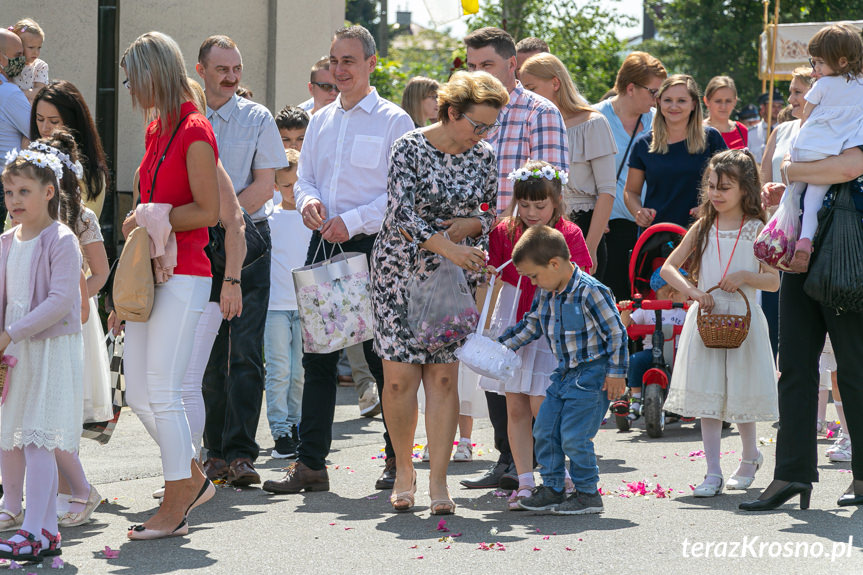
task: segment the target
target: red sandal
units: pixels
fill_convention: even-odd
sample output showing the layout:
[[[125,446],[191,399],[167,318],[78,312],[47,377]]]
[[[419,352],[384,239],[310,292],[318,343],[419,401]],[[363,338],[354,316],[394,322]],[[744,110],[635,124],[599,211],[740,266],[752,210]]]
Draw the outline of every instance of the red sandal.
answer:
[[[23,530],[19,530],[14,534],[25,538],[24,541],[15,542],[10,540],[0,540],[0,545],[5,545],[10,547],[11,551],[0,550],[0,558],[21,561],[41,562],[43,558],[40,554],[42,546],[41,541],[36,536],[29,532]],[[30,547],[30,553],[21,553],[21,548]]]
[[[50,557],[62,555],[61,542],[61,535],[59,531],[53,537],[46,529],[42,529],[42,536],[46,538],[49,542],[49,545],[47,549],[43,549],[40,554],[43,557]]]

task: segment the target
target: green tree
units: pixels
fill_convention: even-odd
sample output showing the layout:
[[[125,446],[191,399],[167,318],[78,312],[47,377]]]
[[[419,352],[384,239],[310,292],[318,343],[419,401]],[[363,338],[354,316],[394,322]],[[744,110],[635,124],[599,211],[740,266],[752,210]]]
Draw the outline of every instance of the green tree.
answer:
[[[758,77],[758,39],[763,27],[763,4],[752,0],[648,0],[648,5],[657,15],[656,20],[657,38],[644,44],[645,49],[659,57],[671,73],[687,73],[693,76],[702,88],[714,75],[728,75],[735,79],[742,104],[754,102],[761,91],[761,81]],[[781,2],[780,23],[811,22],[859,19],[863,13],[863,0],[831,0],[803,1],[785,0]],[[782,83],[778,89],[785,90],[788,83]],[[770,3],[771,20],[774,6]]]
[[[625,42],[616,37],[615,29],[631,25],[633,20],[617,11],[619,0],[589,0],[579,7],[573,0],[549,2],[545,0],[484,0],[478,14],[469,20],[471,30],[486,26],[503,27],[517,40],[531,36],[544,39],[549,45],[551,51],[563,61],[573,79],[587,99],[593,102],[598,100],[612,86],[626,48]]]

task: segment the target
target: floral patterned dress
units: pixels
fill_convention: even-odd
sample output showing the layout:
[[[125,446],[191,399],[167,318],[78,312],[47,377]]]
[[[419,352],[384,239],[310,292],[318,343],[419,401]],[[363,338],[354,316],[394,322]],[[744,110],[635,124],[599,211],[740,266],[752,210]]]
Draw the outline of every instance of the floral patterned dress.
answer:
[[[461,154],[447,154],[434,147],[419,129],[406,134],[393,144],[389,169],[387,211],[372,253],[372,286],[375,328],[374,349],[382,359],[412,364],[449,363],[457,361],[454,355],[459,343],[450,345],[431,353],[417,341],[407,320],[410,281],[414,278],[425,279],[441,265],[442,257],[419,246],[444,228],[441,222],[452,218],[479,217],[482,227],[481,238],[464,240],[473,245],[484,241],[494,224],[498,180],[496,158],[492,147],[484,141]],[[473,292],[481,275],[466,272],[468,282]],[[413,241],[406,239],[407,233]]]

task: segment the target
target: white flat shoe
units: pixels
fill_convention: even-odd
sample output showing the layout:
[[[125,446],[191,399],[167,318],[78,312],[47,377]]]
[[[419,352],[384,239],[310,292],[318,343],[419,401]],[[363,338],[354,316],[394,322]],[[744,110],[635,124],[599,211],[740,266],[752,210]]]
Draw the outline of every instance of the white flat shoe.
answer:
[[[750,477],[746,476],[741,476],[733,474],[726,485],[726,489],[737,490],[745,490],[749,488],[754,481],[755,476]],[[755,465],[755,474],[760,468],[764,461],[763,454],[759,451],[757,457],[753,460],[741,460],[742,465],[743,464]]]
[[[719,485],[709,484],[703,483],[695,488],[693,492],[693,497],[712,497],[718,495],[722,490],[724,486],[724,481],[721,475],[713,474],[706,474],[705,480],[709,477],[718,477],[720,481]]]
[[[76,498],[70,498],[70,503],[77,503],[86,505],[81,512],[67,512],[58,520],[58,526],[66,528],[79,526],[90,521],[92,514],[101,502],[101,496],[93,485],[91,485],[89,495],[87,500],[83,500]]]
[[[0,532],[7,531],[20,528],[23,524],[24,514],[23,510],[16,515],[9,510],[0,508],[0,515],[5,515],[7,519],[0,520]]]
[[[162,487],[156,490],[152,493],[152,497],[155,499],[163,499],[165,495],[165,486],[163,485]]]

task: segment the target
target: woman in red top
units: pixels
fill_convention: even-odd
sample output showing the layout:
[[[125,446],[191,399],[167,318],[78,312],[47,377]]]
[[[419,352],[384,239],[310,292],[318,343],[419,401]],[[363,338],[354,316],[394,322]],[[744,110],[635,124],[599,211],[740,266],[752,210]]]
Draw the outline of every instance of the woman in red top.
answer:
[[[215,489],[202,473],[194,458],[195,452],[181,397],[181,385],[191,351],[196,325],[209,297],[211,280],[210,263],[204,251],[208,238],[208,228],[218,221],[217,145],[209,122],[196,110],[186,76],[183,57],[175,41],[161,32],[149,32],[136,39],[125,52],[121,64],[127,75],[124,85],[129,88],[134,105],[152,119],[146,133],[146,152],[139,168],[139,193],[142,204],[152,202],[172,205],[167,221],[176,235],[177,264],[170,279],[156,287],[153,309],[147,322],[127,322],[124,364],[127,384],[127,401],[160,447],[165,483],[165,497],[157,513],[142,525],[133,527],[128,533],[129,539],[140,540],[185,535],[188,531],[187,516],[189,511],[212,497]],[[126,237],[136,226],[136,215],[132,212],[123,223],[123,232]]]
[[[719,131],[729,149],[742,149],[748,146],[748,130],[744,124],[729,119],[737,104],[738,99],[736,86],[732,78],[725,76],[718,76],[711,79],[706,88],[703,100],[708,112],[708,116],[704,121],[705,126],[713,127]]]
[[[562,232],[567,242],[573,263],[587,272],[594,265],[580,228],[563,217],[562,189],[569,177],[544,161],[531,160],[509,176],[514,182],[513,217],[506,218],[492,230],[489,236],[489,265],[500,267],[511,259],[513,248],[526,228],[536,225],[549,225]],[[521,370],[513,379],[506,382],[484,377],[480,378],[479,384],[482,389],[506,396],[507,418],[507,432],[519,481],[518,489],[509,498],[509,510],[519,509],[518,500],[529,495],[535,485],[533,473],[533,442],[531,432],[532,418],[536,417],[558,362],[551,350],[546,337],[540,339],[518,350],[522,360]],[[531,309],[536,287],[523,277],[521,283],[514,265],[510,264],[503,268],[501,275],[502,285],[492,317],[490,328],[494,337],[521,320],[525,313]]]

